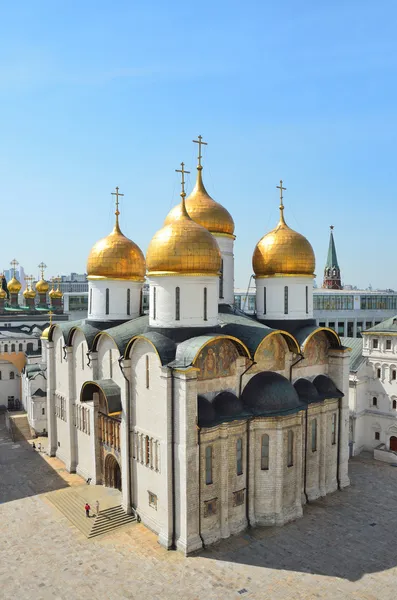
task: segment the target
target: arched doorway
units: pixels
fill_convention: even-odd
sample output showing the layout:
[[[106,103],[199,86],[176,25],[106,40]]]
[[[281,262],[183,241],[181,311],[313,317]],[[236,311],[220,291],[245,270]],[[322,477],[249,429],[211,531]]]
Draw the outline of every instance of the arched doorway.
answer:
[[[112,454],[107,454],[105,461],[105,486],[115,488],[121,491],[122,487],[121,470],[118,462]]]
[[[392,451],[396,451],[397,453],[397,437],[395,436],[391,436],[390,439],[390,450]]]

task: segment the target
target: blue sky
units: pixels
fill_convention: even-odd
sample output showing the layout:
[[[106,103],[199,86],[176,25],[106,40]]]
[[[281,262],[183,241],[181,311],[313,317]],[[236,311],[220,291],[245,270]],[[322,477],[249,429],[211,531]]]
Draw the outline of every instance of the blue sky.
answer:
[[[395,265],[397,96],[396,3],[392,1],[241,1],[166,2],[162,1],[18,1],[0,7],[0,175],[2,194],[1,265],[5,269],[14,256],[33,275],[42,259],[48,264],[48,275],[85,270],[86,257],[94,242],[111,231],[114,211],[111,193],[117,184],[123,193],[121,229],[145,250],[171,207],[178,202],[179,180],[175,170],[183,159],[191,173],[188,192],[194,183],[197,147],[190,142],[200,133],[209,144],[204,153],[204,180],[209,192],[231,212],[236,224],[236,285],[245,287],[252,271],[251,258],[255,243],[278,222],[278,180],[284,179],[287,223],[310,239],[316,254],[318,282],[322,276],[331,223],[335,226],[335,237],[344,283],[397,289],[397,272]]]

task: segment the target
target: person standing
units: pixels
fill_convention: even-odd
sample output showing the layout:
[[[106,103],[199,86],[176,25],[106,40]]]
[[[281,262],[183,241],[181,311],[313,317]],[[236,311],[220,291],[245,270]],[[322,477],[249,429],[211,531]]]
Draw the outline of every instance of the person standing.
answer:
[[[100,508],[99,502],[97,499],[95,503],[96,516],[98,517],[99,515],[99,506]]]
[[[89,504],[88,503],[87,501],[84,507],[87,519],[88,518],[90,517],[90,508],[91,508]]]

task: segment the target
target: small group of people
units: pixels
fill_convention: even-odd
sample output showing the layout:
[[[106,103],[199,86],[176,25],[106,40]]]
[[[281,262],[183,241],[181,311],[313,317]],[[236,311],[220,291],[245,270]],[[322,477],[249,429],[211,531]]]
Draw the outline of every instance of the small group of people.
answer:
[[[32,445],[32,449],[34,450],[38,449],[36,450],[40,452],[43,450],[42,446],[40,442],[39,441],[36,448],[36,445],[34,441],[33,441]]]
[[[91,507],[87,501],[84,507],[85,511],[85,513],[87,518],[90,518],[90,513]],[[97,517],[99,514],[99,506],[100,508],[99,502],[100,501],[96,500],[95,505],[95,515],[92,515]]]

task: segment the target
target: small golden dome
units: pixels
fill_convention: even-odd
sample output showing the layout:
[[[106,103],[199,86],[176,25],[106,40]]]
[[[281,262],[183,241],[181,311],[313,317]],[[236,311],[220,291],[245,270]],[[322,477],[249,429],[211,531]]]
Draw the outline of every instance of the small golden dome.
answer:
[[[42,278],[42,279],[37,282],[35,286],[38,293],[41,294],[47,293],[49,289],[49,283]]]
[[[63,294],[59,287],[56,289],[52,288],[50,292],[49,293],[49,297],[53,299],[58,298],[62,298],[63,296]]]
[[[21,288],[22,287],[20,282],[13,276],[13,277],[9,282],[8,281],[7,288],[10,293],[17,294],[20,292]]]
[[[252,260],[253,268],[256,277],[263,277],[279,275],[313,276],[315,268],[315,257],[313,249],[310,243],[304,236],[289,228],[285,222],[283,213],[284,209],[283,203],[280,206],[280,220],[276,228],[265,235],[257,244],[254,251]]]
[[[212,199],[207,192],[202,181],[202,165],[197,166],[198,171],[196,184],[190,195],[186,199],[186,209],[188,214],[194,221],[207,229],[212,233],[233,236],[235,227],[233,219],[229,212],[223,206]],[[178,218],[182,210],[182,204],[179,204],[170,211],[165,220],[164,224],[168,225]]]
[[[123,235],[119,227],[117,210],[116,215],[116,223],[112,232],[106,237],[98,241],[92,248],[87,261],[87,273],[88,279],[115,279],[143,281],[146,269],[144,256],[141,250],[134,242]]]
[[[7,292],[2,288],[0,288],[0,299],[6,299],[7,297]]]
[[[26,299],[30,298],[29,299],[35,298],[36,294],[36,291],[30,288],[26,288],[24,292],[23,291],[23,295]]]
[[[41,338],[44,339],[48,339],[50,329],[51,325],[49,326],[45,329],[43,331],[41,335]]]
[[[180,205],[180,210],[175,212],[174,218],[154,235],[149,245],[146,256],[148,275],[203,275],[218,276],[221,266],[221,255],[217,242],[208,230],[193,220],[187,213],[184,198],[184,192],[181,193],[182,201]]]

